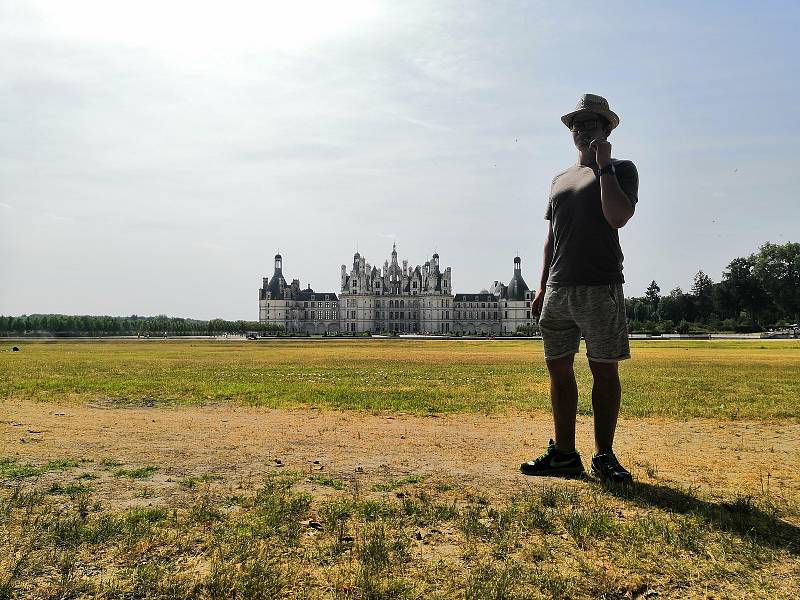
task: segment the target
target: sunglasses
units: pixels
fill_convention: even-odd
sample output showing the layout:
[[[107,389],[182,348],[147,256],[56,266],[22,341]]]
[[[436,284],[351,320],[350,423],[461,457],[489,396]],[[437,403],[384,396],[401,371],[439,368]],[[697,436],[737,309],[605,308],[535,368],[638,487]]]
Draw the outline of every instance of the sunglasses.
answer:
[[[571,131],[576,132],[580,132],[591,131],[595,129],[599,126],[599,120],[594,120],[573,121],[571,128]]]

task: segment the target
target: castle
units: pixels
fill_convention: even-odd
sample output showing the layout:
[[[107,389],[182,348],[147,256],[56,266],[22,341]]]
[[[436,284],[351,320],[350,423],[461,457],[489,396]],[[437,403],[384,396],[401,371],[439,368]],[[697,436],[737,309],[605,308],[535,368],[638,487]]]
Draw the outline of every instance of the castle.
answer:
[[[522,277],[520,257],[514,257],[514,271],[508,286],[496,280],[490,289],[478,293],[452,294],[451,267],[441,270],[439,253],[434,253],[430,260],[411,269],[406,259],[398,263],[396,245],[392,246],[391,261],[386,260],[380,270],[356,252],[351,269],[341,265],[340,293],[314,291],[309,287],[301,289],[298,278],[288,285],[282,271],[282,256],[275,255],[274,270],[271,278],[264,278],[259,293],[259,322],[283,325],[287,332],[325,334],[372,332],[376,333],[512,335],[520,325],[529,326],[533,323],[530,307],[534,291],[530,290]]]

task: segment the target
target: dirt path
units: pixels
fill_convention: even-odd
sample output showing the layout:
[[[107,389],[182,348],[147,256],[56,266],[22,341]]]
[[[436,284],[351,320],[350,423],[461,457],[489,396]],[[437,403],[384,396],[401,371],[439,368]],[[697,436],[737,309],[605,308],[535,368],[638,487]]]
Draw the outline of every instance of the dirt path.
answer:
[[[304,470],[348,479],[358,469],[369,482],[415,473],[458,478],[471,487],[481,488],[486,496],[505,496],[524,488],[531,480],[519,474],[518,464],[539,454],[552,432],[548,413],[521,413],[509,416],[458,415],[440,417],[394,416],[307,410],[270,410],[229,406],[125,409],[82,405],[7,401],[0,406],[0,456],[39,463],[60,458],[91,458],[86,470],[96,470],[101,459],[116,459],[131,467],[154,465],[160,469],[149,484],[162,489],[156,495],[172,496],[167,490],[180,478],[207,473],[240,478],[276,469]],[[758,494],[769,484],[770,492],[800,498],[800,424],[693,420],[684,422],[649,419],[620,421],[617,444],[620,459],[642,477],[647,470],[661,480],[701,487],[705,491]],[[582,417],[578,424],[578,446],[587,465],[591,450],[591,420]],[[123,502],[124,493],[115,498]]]

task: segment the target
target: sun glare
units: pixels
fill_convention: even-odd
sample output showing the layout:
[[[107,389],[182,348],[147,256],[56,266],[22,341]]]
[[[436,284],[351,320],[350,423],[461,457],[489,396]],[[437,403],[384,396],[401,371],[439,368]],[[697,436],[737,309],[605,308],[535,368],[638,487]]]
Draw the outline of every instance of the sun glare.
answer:
[[[244,52],[269,48],[287,51],[299,51],[326,40],[351,34],[375,18],[378,11],[376,2],[368,0],[344,0],[330,1],[308,0],[253,2],[201,2],[141,0],[137,2],[109,2],[101,0],[76,0],[69,2],[38,2],[36,6],[41,25],[49,32],[66,38],[90,41],[128,44],[176,55],[195,55],[210,52]]]

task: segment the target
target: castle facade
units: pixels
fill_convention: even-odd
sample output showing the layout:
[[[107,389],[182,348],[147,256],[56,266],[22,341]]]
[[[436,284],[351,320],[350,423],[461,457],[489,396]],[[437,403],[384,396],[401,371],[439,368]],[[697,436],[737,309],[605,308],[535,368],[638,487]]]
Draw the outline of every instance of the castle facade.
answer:
[[[309,287],[301,289],[298,278],[288,285],[283,275],[281,255],[276,255],[272,278],[263,278],[259,294],[259,322],[283,325],[287,332],[321,334],[374,333],[512,335],[519,326],[533,324],[530,306],[534,292],[529,289],[522,276],[520,258],[515,256],[513,276],[507,285],[495,280],[490,290],[465,294],[452,292],[451,267],[441,270],[438,252],[423,264],[410,268],[407,260],[398,263],[396,246],[392,247],[391,262],[387,259],[380,270],[356,252],[350,269],[341,264],[340,292],[316,292]]]

